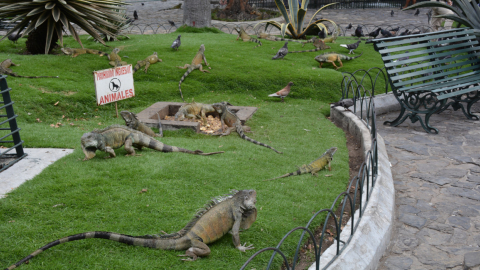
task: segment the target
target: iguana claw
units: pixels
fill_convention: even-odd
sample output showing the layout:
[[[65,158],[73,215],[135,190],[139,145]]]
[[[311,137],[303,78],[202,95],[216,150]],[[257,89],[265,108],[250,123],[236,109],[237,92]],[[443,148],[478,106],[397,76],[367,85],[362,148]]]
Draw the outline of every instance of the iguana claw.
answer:
[[[245,252],[247,250],[255,249],[254,248],[252,244],[248,246],[247,247],[245,242],[244,244],[237,247],[237,249],[238,249],[243,252]]]

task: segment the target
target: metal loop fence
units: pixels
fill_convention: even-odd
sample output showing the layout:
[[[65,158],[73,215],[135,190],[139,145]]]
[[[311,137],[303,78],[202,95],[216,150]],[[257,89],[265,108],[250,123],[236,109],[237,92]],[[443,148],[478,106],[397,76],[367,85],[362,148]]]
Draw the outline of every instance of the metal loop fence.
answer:
[[[354,234],[366,209],[377,179],[378,171],[377,135],[375,121],[375,104],[373,99],[376,86],[382,90],[388,91],[387,79],[384,69],[372,68],[368,70],[359,70],[352,73],[343,73],[344,77],[341,84],[342,98],[353,98],[355,104],[353,113],[366,125],[370,132],[371,148],[364,150],[365,157],[356,176],[351,179],[345,191],[339,194],[333,202],[330,208],[320,210],[315,213],[304,227],[296,227],[289,231],[278,243],[275,247],[267,247],[260,250],[251,256],[240,269],[244,269],[261,254],[267,252],[273,252],[265,269],[271,269],[275,258],[279,253],[284,268],[288,270],[294,270],[298,263],[302,250],[307,248],[307,243],[313,244],[313,250],[315,269],[326,269],[340,256],[352,239]],[[297,231],[301,231],[295,250],[283,250],[282,245],[288,237],[299,237],[293,234]],[[329,250],[332,255],[325,261],[321,261],[322,255]],[[328,248],[325,243],[326,237],[332,237],[334,241]],[[321,231],[322,231],[315,236],[315,232]],[[385,81],[380,83],[381,78]]]

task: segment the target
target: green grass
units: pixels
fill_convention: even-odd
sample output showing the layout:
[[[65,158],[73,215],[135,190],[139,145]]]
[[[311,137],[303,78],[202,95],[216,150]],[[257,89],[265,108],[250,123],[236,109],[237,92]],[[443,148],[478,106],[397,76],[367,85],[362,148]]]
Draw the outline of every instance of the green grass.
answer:
[[[164,143],[194,150],[225,151],[224,154],[204,157],[180,153],[161,153],[148,149],[138,152],[142,156],[126,157],[124,147],[116,150],[117,158],[104,160],[105,153],[98,152],[94,159],[84,162],[79,139],[83,133],[112,124],[124,124],[123,120],[114,117],[114,105],[96,106],[92,71],[109,68],[108,61],[96,55],[81,55],[74,59],[64,55],[21,55],[25,39],[16,44],[6,41],[0,43],[0,59],[10,58],[21,66],[11,68],[20,75],[59,75],[60,79],[38,79],[8,78],[22,139],[27,147],[61,147],[76,148],[72,154],[52,164],[39,175],[0,200],[0,267],[7,267],[49,242],[68,235],[95,230],[110,231],[132,235],[155,234],[162,230],[169,233],[180,230],[210,198],[227,193],[232,189],[256,189],[258,196],[258,218],[251,228],[240,235],[242,243],[254,244],[256,249],[243,253],[234,249],[230,235],[210,245],[212,252],[209,257],[193,262],[182,262],[177,256],[185,251],[167,251],[136,247],[99,239],[89,239],[60,245],[44,252],[22,267],[28,269],[232,269],[240,267],[256,250],[274,245],[292,228],[305,225],[314,211],[329,207],[335,197],[346,188],[349,172],[345,135],[327,119],[329,103],[339,99],[342,74],[326,65],[321,70],[313,59],[316,53],[290,54],[284,60],[274,61],[270,59],[284,43],[265,41],[262,47],[254,49],[255,44],[235,41],[235,35],[210,33],[196,34],[184,32],[180,51],[172,51],[169,47],[178,34],[130,36],[130,40],[108,43],[111,47],[124,46],[120,54],[126,62],[133,64],[156,51],[163,62],[152,65],[147,75],[140,71],[134,75],[136,97],[118,103],[119,109],[139,112],[157,101],[181,101],[178,89],[178,81],[185,71],[174,67],[190,63],[201,44],[205,44],[211,74],[193,71],[181,86],[187,101],[210,103],[226,100],[237,106],[255,106],[259,109],[247,123],[254,132],[248,136],[282,151],[283,155],[241,139],[237,134],[220,138],[196,134],[190,131],[165,131]],[[311,162],[332,146],[338,147],[331,172],[321,171],[318,177],[304,175],[266,182],[262,180],[294,171],[301,165]],[[363,45],[357,50],[365,55],[352,61],[345,61],[341,71],[351,71],[372,66],[382,66],[380,58],[370,45]],[[266,96],[286,86],[289,81],[296,83],[285,103]],[[260,270],[265,266],[271,253],[266,253],[249,265]],[[294,236],[283,244],[291,257],[297,241]],[[86,48],[110,50],[82,37]],[[339,38],[331,49],[346,53],[338,44],[346,41],[353,44],[352,39]],[[71,38],[66,38],[65,46],[79,47]],[[301,44],[290,43],[289,50],[302,50]],[[58,129],[50,126],[57,123],[63,123]],[[148,192],[138,193],[146,188]]]

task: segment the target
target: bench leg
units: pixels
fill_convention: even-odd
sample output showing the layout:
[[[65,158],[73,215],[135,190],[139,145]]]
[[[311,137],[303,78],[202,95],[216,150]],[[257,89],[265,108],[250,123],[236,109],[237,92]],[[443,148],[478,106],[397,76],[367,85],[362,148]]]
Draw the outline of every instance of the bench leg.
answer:
[[[467,94],[468,95],[464,98],[460,97],[455,98],[443,108],[437,113],[439,113],[443,112],[445,110],[451,105],[455,112],[456,111],[460,109],[462,109],[462,111],[468,120],[479,120],[479,117],[471,113],[471,108],[473,104],[480,100],[480,91],[476,91],[475,95],[471,96]],[[465,106],[461,103],[466,103],[466,109]]]

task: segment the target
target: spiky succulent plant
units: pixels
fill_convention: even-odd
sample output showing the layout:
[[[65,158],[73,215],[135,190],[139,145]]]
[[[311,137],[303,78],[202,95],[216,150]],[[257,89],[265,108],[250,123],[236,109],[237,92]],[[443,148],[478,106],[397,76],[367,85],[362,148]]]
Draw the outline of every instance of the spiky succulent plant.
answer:
[[[104,34],[110,36],[115,36],[119,26],[116,22],[123,23],[126,21],[123,13],[125,2],[124,0],[2,0],[0,3],[0,17],[10,18],[12,22],[17,23],[1,40],[16,31],[19,33],[24,29],[22,36],[28,35],[27,46],[28,51],[34,54],[39,53],[48,53],[58,39],[63,46],[63,30],[68,29],[71,34],[78,43],[83,47],[82,43],[74,26],[81,28],[101,43],[105,44],[100,34]]]

